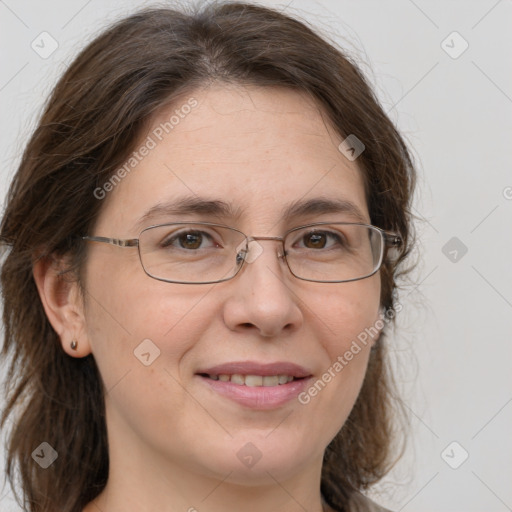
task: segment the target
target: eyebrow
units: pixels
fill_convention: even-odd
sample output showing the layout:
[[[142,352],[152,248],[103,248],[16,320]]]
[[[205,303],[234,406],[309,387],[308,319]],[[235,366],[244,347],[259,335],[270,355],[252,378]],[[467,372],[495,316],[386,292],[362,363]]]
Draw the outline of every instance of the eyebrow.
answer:
[[[310,199],[305,201],[301,200],[294,201],[284,208],[282,215],[287,220],[296,217],[303,217],[315,215],[332,214],[346,214],[363,223],[369,222],[367,218],[356,204],[346,199],[338,198],[335,199],[318,197]]]
[[[237,219],[242,215],[242,209],[235,210],[231,204],[221,200],[202,198],[198,196],[186,196],[169,203],[158,203],[146,211],[136,222],[134,228],[141,228],[146,222],[158,217],[169,216],[202,215],[213,217]]]
[[[205,198],[197,196],[186,196],[168,203],[158,203],[146,211],[134,224],[134,229],[142,229],[145,223],[159,217],[196,215],[212,217],[234,221],[239,220],[245,209],[241,208],[235,208],[232,204],[222,200]],[[368,219],[356,204],[346,199],[317,197],[306,200],[296,200],[283,207],[281,217],[286,221],[297,218],[319,215],[332,214],[345,214],[351,216],[358,222],[367,223]]]

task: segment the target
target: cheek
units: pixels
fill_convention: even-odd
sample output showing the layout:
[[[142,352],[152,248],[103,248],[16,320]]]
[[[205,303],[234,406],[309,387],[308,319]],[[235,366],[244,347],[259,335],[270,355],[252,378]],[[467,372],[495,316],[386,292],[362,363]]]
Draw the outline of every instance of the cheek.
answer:
[[[310,294],[312,318],[319,327],[323,327],[324,337],[324,347],[333,361],[342,352],[349,349],[353,340],[364,340],[364,334],[374,326],[379,318],[380,298],[380,280],[377,275],[364,280],[334,285],[332,289],[326,288],[321,289],[315,297]],[[369,345],[372,340],[370,336],[366,341]]]
[[[318,415],[330,418],[328,437],[332,438],[345,422],[358,396],[366,371],[372,343],[378,338],[379,332],[375,327],[379,318],[380,280],[374,277],[365,280],[340,284],[339,288],[328,291],[324,289],[316,296],[310,294],[310,323],[316,325],[318,337],[325,355],[323,367],[316,379],[300,398],[302,404],[316,409]]]
[[[144,346],[144,353],[150,352],[150,360],[158,354],[152,367],[157,368],[164,364],[168,369],[176,368],[182,359],[207,330],[212,321],[212,313],[209,301],[204,299],[211,294],[213,285],[205,285],[200,289],[188,286],[160,282],[145,275],[142,270],[139,272],[136,260],[129,268],[116,266],[109,257],[109,261],[95,267],[91,265],[87,282],[87,301],[86,318],[87,332],[94,355],[107,388],[128,371],[146,368],[137,356]]]
[[[187,372],[191,364],[184,364],[194,352],[194,348],[208,331],[212,323],[214,314],[205,298],[212,286],[205,287],[200,290],[161,282],[148,278],[149,282],[131,279],[114,280],[112,275],[108,281],[90,283],[95,298],[90,300],[87,318],[88,333],[97,365],[107,394],[106,398],[111,424],[116,429],[124,428],[125,423],[131,425],[141,439],[149,432],[166,432],[173,428],[176,432],[186,432],[193,418],[201,417],[204,413],[184,390],[187,384]],[[183,416],[176,416],[175,410],[184,411]]]

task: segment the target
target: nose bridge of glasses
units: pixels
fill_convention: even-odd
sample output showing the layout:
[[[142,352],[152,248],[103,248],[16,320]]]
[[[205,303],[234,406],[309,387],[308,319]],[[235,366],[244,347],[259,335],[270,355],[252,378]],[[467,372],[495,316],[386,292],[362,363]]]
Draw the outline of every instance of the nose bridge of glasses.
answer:
[[[257,242],[260,241],[276,241],[281,242],[281,245],[283,245],[284,237],[260,236],[247,236],[245,242],[244,240],[245,247],[238,246],[237,250],[237,254],[242,253],[242,257],[247,263],[251,263],[255,261],[263,252],[263,246]],[[284,257],[284,254],[278,252],[278,257],[280,258]]]
[[[252,241],[265,240],[274,241],[278,241],[283,242],[284,240],[284,238],[282,237],[268,236],[249,236],[247,237],[249,242]]]

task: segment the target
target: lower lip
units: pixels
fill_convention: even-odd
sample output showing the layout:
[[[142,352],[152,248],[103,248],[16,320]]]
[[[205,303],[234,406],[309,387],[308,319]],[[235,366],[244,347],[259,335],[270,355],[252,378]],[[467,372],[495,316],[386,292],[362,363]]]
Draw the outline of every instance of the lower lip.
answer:
[[[214,380],[203,376],[199,376],[208,386],[216,392],[244,406],[255,409],[262,410],[266,410],[276,408],[296,398],[306,387],[311,378],[304,378],[299,380],[295,380],[285,384],[274,386],[260,386],[252,387],[218,380]]]

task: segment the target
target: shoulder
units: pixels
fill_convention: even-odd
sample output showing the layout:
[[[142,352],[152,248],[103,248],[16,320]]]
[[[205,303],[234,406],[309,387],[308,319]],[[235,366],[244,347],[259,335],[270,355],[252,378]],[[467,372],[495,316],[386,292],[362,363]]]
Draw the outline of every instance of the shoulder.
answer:
[[[388,509],[381,506],[369,498],[358,492],[356,492],[351,496],[350,501],[346,507],[343,507],[342,512],[393,512]],[[340,512],[340,510],[329,505],[324,501],[325,510],[328,512]]]
[[[352,496],[348,507],[346,512],[391,512],[390,510],[383,507],[379,505],[369,498],[360,493],[355,492]]]

